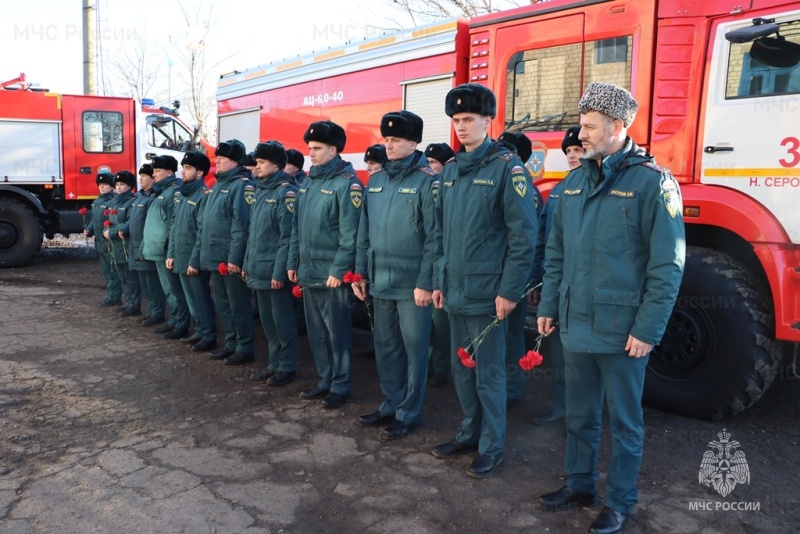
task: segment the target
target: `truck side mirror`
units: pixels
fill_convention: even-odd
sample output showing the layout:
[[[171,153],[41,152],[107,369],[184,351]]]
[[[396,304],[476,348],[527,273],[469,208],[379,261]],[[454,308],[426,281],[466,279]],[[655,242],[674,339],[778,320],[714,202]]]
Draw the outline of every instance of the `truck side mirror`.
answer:
[[[779,32],[779,25],[774,23],[774,19],[767,20],[759,18],[753,19],[753,25],[729,31],[725,35],[725,39],[733,43],[744,43],[752,41],[761,37],[765,37]]]
[[[800,44],[786,40],[784,37],[780,35],[776,37],[763,37],[754,41],[750,49],[749,53],[752,58],[765,65],[777,68],[788,68],[795,67],[800,61]]]

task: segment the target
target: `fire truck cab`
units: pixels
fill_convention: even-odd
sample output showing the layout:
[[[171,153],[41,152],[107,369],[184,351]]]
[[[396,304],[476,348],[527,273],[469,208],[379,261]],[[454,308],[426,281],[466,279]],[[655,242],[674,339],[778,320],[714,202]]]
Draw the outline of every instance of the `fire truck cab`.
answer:
[[[141,104],[130,98],[99,96],[64,95],[32,89],[23,76],[0,85],[0,207],[0,266],[7,267],[22,265],[31,260],[39,250],[44,235],[79,233],[83,232],[83,219],[77,212],[82,207],[89,207],[98,194],[95,178],[100,171],[106,169],[113,173],[122,170],[137,171],[140,164],[152,160],[155,156],[169,154],[181,161],[184,152],[198,146],[194,133],[178,119],[175,108],[154,108],[153,102],[145,100]]]

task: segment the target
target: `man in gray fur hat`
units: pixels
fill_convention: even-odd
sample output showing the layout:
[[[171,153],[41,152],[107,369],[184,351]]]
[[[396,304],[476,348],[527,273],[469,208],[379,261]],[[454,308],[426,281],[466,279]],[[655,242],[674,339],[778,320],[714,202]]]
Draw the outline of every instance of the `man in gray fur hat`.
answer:
[[[652,157],[626,135],[639,106],[628,91],[615,85],[591,82],[579,103],[581,129],[579,136],[585,150],[581,167],[569,172],[554,216],[545,252],[543,287],[538,320],[539,333],[550,335],[558,325],[563,346],[566,372],[566,412],[567,440],[565,464],[566,484],[558,491],[539,497],[538,507],[551,511],[596,504],[599,452],[604,398],[608,400],[612,454],[607,473],[605,506],[590,527],[590,532],[608,534],[623,530],[638,499],[637,480],[643,451],[644,429],[641,401],[649,352],[661,340],[681,283],[685,254],[685,240],[680,192],[671,172],[656,165]]]

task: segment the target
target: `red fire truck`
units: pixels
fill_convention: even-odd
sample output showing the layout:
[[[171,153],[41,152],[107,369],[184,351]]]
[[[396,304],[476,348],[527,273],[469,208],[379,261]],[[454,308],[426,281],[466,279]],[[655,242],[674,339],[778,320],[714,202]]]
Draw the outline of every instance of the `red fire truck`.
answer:
[[[378,126],[384,112],[406,108],[424,117],[424,143],[449,140],[455,145],[443,108],[444,96],[452,86],[469,81],[485,84],[498,96],[498,116],[491,128],[494,137],[507,129],[526,132],[536,148],[527,164],[544,194],[566,173],[566,160],[559,149],[564,130],[578,122],[577,101],[590,81],[612,82],[630,89],[641,107],[629,134],[675,174],[682,187],[688,254],[683,284],[663,341],[650,357],[644,400],[657,407],[692,416],[715,418],[738,412],[755,403],[783,369],[794,378],[800,327],[800,51],[800,2],[778,0],[554,0],[467,20],[452,20],[222,76],[217,88],[220,139],[238,137],[251,147],[259,140],[277,139],[289,148],[302,149],[302,133],[310,122],[328,117],[346,128],[348,140],[344,156],[361,171],[364,148],[380,141]]]
[[[158,155],[172,154],[180,162],[183,152],[198,145],[194,133],[178,119],[176,109],[166,107],[155,108],[152,101],[145,100],[141,104],[130,98],[99,96],[62,95],[32,88],[23,75],[0,84],[0,266],[7,267],[22,265],[31,260],[41,247],[43,235],[52,238],[55,233],[67,234],[83,232],[83,219],[77,211],[82,207],[89,207],[98,194],[95,177],[103,168],[111,171],[130,170],[135,173],[139,165]]]

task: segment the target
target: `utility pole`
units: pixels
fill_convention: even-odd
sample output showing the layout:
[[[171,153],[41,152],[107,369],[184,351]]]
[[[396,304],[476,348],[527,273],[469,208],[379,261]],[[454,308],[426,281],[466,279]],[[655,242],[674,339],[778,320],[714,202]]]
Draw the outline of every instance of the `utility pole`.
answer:
[[[96,21],[95,0],[82,0],[83,8],[83,63],[84,95],[97,95],[96,59],[95,47],[96,25]]]

